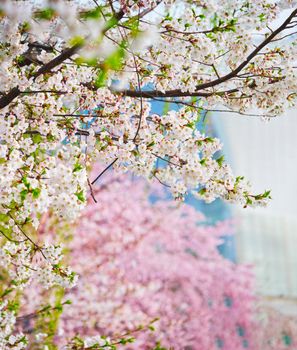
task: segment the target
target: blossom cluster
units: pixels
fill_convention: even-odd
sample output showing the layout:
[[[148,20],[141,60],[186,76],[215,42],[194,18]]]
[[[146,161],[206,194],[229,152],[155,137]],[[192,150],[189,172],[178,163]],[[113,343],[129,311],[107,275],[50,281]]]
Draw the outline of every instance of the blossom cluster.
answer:
[[[16,321],[16,319],[14,311],[9,310],[7,301],[0,303],[0,331],[1,329],[0,336],[0,348],[4,350],[14,349],[15,350],[21,350],[27,348],[27,340],[23,333],[13,334]]]
[[[46,245],[42,247],[37,247],[29,243],[25,242],[20,243],[8,241],[0,249],[0,266],[8,270],[10,277],[17,286],[24,288],[35,277],[44,288],[48,288],[56,285],[60,285],[66,288],[68,288],[76,284],[77,277],[76,275],[69,267],[65,268],[60,265],[62,257],[60,246]],[[40,254],[36,254],[37,251]]]

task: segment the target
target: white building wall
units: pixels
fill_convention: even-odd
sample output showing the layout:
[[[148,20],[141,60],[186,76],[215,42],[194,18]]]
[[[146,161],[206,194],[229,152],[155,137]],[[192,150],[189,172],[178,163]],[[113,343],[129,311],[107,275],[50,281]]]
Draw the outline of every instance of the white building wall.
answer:
[[[246,209],[234,208],[236,215],[239,219],[237,237],[237,254],[239,262],[254,264],[257,277],[258,292],[267,296],[276,296],[297,297],[297,111],[290,111],[287,115],[273,119],[267,123],[256,117],[249,117],[238,115],[217,113],[212,116],[224,131],[225,137],[228,143],[229,159],[236,174],[247,176],[257,193],[267,189],[271,189],[273,199],[268,208]]]

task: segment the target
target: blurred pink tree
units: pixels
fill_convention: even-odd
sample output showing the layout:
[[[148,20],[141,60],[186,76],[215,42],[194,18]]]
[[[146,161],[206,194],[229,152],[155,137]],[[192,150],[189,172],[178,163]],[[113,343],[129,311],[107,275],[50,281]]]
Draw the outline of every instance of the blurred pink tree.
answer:
[[[235,350],[245,349],[256,350],[285,350],[294,349],[297,330],[296,318],[283,314],[261,302],[260,298],[255,297],[254,280],[251,267],[231,263],[219,254],[217,248],[221,241],[220,237],[230,230],[231,222],[222,222],[216,226],[205,226],[203,215],[188,205],[162,199],[164,192],[157,186],[149,189],[144,181],[134,180],[130,176],[109,175],[106,181],[93,188],[93,195],[97,203],[91,199],[83,212],[70,243],[66,245],[70,250],[68,255],[71,265],[79,274],[77,286],[65,292],[53,289],[41,292],[33,283],[25,292],[26,302],[21,311],[30,318],[22,317],[22,326],[27,325],[25,331],[34,334],[36,339],[31,342],[32,349],[39,349],[40,340],[50,345],[49,349],[63,348],[76,334],[86,339],[85,344],[95,344],[99,334],[116,339],[126,334],[136,337],[136,343],[128,345],[128,349],[165,349],[210,350],[222,349]],[[55,219],[48,216],[42,222],[39,233],[42,239],[52,242],[61,239],[61,227],[65,239],[71,231],[62,223],[60,228]],[[43,316],[36,322],[30,315],[43,306],[45,301],[60,307],[67,296],[72,301],[72,306],[65,307],[59,322],[59,315],[49,319]],[[139,331],[140,324],[148,326],[155,318],[160,319],[152,324],[156,328],[154,332]],[[153,205],[148,196],[153,193],[160,198]],[[68,349],[90,349],[87,345]],[[47,340],[42,339],[43,333]]]
[[[230,350],[236,350],[253,347],[252,329],[254,324],[252,275],[248,267],[233,264],[221,256],[217,250],[221,235],[225,233],[227,223],[222,223],[214,227],[202,226],[203,216],[187,205],[178,206],[175,202],[162,200],[152,205],[148,199],[144,182],[132,180],[128,177],[113,177],[93,191],[98,203],[90,202],[83,214],[71,245],[72,266],[80,275],[78,285],[70,292],[68,297],[73,300],[73,305],[63,313],[61,326],[64,331],[63,338],[79,333],[85,335],[122,333],[157,317],[161,318],[154,333],[143,333],[137,341],[136,348],[149,349],[159,341],[164,345],[176,349],[192,349],[199,350],[224,348]]]

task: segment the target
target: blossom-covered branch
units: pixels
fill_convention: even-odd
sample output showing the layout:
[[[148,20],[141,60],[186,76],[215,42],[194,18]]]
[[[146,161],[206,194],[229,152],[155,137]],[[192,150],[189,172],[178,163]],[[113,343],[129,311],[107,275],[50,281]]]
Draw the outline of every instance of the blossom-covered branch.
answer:
[[[89,181],[88,170],[93,161],[99,161],[108,169],[112,166],[118,172],[130,172],[152,181],[157,180],[168,188],[176,199],[182,200],[188,192],[209,202],[219,198],[246,206],[266,205],[270,197],[270,191],[254,194],[244,177],[233,175],[231,168],[218,153],[222,147],[220,141],[201,132],[197,128],[202,109],[215,110],[228,109],[243,114],[278,115],[295,102],[297,84],[295,63],[296,49],[296,2],[289,0],[269,1],[222,1],[219,6],[216,0],[203,2],[163,0],[82,2],[57,1],[49,0],[44,2],[20,1],[1,1],[0,8],[0,204],[1,265],[8,268],[9,289],[20,290],[37,278],[47,288],[57,285],[68,287],[75,285],[76,277],[70,268],[64,267],[62,246],[44,242],[37,231],[44,214],[49,212],[62,220],[75,221],[85,206],[88,194],[97,177],[108,173],[97,174]],[[154,113],[154,98],[165,99],[182,108],[168,108],[162,113]],[[286,20],[276,30],[269,29],[285,10],[291,11]],[[8,347],[10,331],[3,336],[4,345]]]

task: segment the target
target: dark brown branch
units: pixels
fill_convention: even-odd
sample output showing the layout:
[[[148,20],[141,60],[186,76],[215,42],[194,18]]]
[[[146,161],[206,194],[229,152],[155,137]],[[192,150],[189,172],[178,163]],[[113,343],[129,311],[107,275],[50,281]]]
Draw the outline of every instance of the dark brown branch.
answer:
[[[153,173],[153,177],[156,178],[159,183],[164,186],[168,188],[171,188],[171,186],[165,183],[158,178],[155,173]]]
[[[1,109],[5,107],[9,104],[17,97],[18,97],[21,92],[18,87],[13,87],[8,93],[3,95],[0,99],[0,109]]]
[[[51,70],[59,65],[71,57],[76,53],[77,53],[82,46],[82,45],[77,44],[65,50],[59,55],[52,60],[48,62],[48,63],[44,65],[34,74],[34,78],[36,78],[43,74],[50,72]]]
[[[54,68],[58,66],[71,57],[81,49],[82,44],[78,44],[66,49],[59,55],[52,60],[45,64],[33,75],[34,79],[44,74],[50,72]],[[10,90],[7,94],[3,95],[0,99],[0,110],[8,105],[17,97],[21,94],[18,85]],[[125,15],[122,9],[113,17],[118,21]],[[111,20],[103,30],[103,33],[107,32],[113,25],[113,21]]]
[[[94,192],[91,184],[89,179],[88,177],[87,181],[90,191],[91,196],[94,202],[97,203],[97,200],[96,200]]]
[[[211,81],[196,86],[196,92],[183,92],[179,89],[175,90],[171,90],[163,92],[156,90],[142,92],[142,97],[150,98],[155,97],[177,97],[198,96],[205,97],[213,95],[215,93],[210,93],[211,95],[207,93],[202,93],[198,91],[216,86],[237,76],[238,73],[242,71],[257,54],[265,47],[272,42],[275,37],[284,30],[288,28],[287,27],[291,22],[291,21],[297,14],[297,9],[295,9],[285,21],[253,50],[241,64],[237,66],[234,70],[227,74],[221,77]],[[140,97],[140,91],[126,90],[122,92],[127,96],[136,97]]]
[[[165,25],[166,30],[162,31],[161,34],[165,34],[169,32],[171,32],[184,35],[189,35],[206,34],[213,33],[215,29],[219,29],[222,31],[229,28],[229,25],[224,25],[226,26],[219,27],[215,27],[211,29],[200,31],[188,31],[190,32],[180,31],[170,27],[166,28],[166,26]]]
[[[31,313],[19,316],[16,319],[17,323],[22,322],[25,320],[29,320],[32,319],[37,318],[39,314],[45,313],[50,311],[54,311],[56,310],[61,311],[61,306],[63,306],[70,303],[68,302],[70,301],[65,301],[58,306],[50,307],[52,306],[47,306],[41,309]]]
[[[75,54],[81,47],[81,45],[74,45],[74,46],[65,50],[59,55],[49,62],[41,67],[34,75],[34,78],[36,78],[43,74],[50,72],[52,69],[56,67]],[[0,98],[0,110],[8,105],[17,97],[22,93],[17,86],[13,88],[6,94]]]
[[[1,230],[0,231],[0,232],[8,241],[19,244],[20,243],[22,243],[28,240],[27,238],[23,240],[16,240],[12,239],[8,236]]]
[[[168,163],[169,164],[179,167],[181,167],[181,165],[173,162],[169,159],[167,159],[156,154],[152,152],[152,156],[153,155],[157,158],[162,160]]]
[[[272,40],[272,42],[280,41],[286,38],[297,34],[297,31],[290,33],[279,38]]]
[[[133,97],[151,98],[160,97],[168,98],[171,97],[208,97],[216,95],[221,96],[239,91],[236,87],[235,89],[225,90],[227,91],[209,92],[183,92],[179,89],[167,91],[163,92],[158,90],[149,91],[129,90],[125,90],[121,92],[126,96]]]
[[[140,130],[142,121],[143,111],[143,100],[142,95],[141,93],[140,100],[140,108],[139,121],[137,127],[137,129],[135,135],[133,139],[134,144],[136,140]],[[142,93],[141,88],[140,78],[138,69],[135,57],[133,54],[133,58],[135,66],[137,77],[138,86],[138,90]]]
[[[138,18],[142,18],[155,9],[163,0],[157,0],[156,4],[150,8],[147,9],[141,12],[138,16]]]
[[[54,47],[50,45],[37,42],[31,42],[33,43],[28,43],[28,47],[31,48],[39,49],[44,50],[47,52],[52,52],[54,51]]]
[[[68,94],[70,93],[66,91],[62,91],[46,90],[30,90],[26,91],[22,91],[21,94],[32,94],[47,93],[60,95],[64,94]]]
[[[79,129],[69,128],[67,129],[71,132],[74,132],[74,135],[79,136],[89,136],[90,134],[88,130]],[[23,133],[25,134],[32,135],[40,135],[44,137],[47,136],[42,134],[37,130],[27,130]],[[115,141],[117,141],[119,140],[119,136],[115,135],[111,135],[111,139]],[[100,135],[100,132],[96,132],[95,135],[96,136]]]
[[[117,162],[118,158],[115,158],[100,174],[92,181],[91,185],[93,185],[105,172],[109,169]]]

